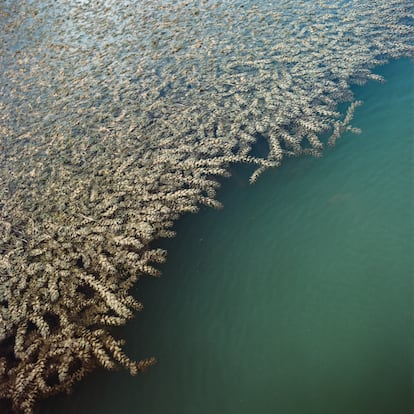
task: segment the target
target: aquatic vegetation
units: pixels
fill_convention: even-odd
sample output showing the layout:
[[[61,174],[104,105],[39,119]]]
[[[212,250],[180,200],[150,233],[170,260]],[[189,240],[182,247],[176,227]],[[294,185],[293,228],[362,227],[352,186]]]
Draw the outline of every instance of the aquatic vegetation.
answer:
[[[250,180],[253,184],[264,170],[281,165],[285,156],[321,155],[324,144],[320,136],[329,132],[328,144],[333,145],[345,130],[358,131],[350,125],[354,111],[361,102],[354,101],[349,85],[383,80],[370,70],[388,59],[413,55],[413,11],[409,1],[353,1],[202,2],[130,1],[107,2],[5,2],[0,18],[3,55],[1,63],[0,170],[0,398],[10,400],[15,411],[31,412],[37,400],[70,388],[99,365],[109,370],[124,365],[133,375],[156,362],[152,357],[135,363],[122,352],[123,341],[115,339],[110,327],[122,325],[143,307],[129,292],[142,275],[159,276],[156,264],[166,260],[166,251],[154,247],[154,239],[174,236],[173,224],[182,214],[197,212],[200,205],[221,208],[215,197],[219,177],[228,176],[230,163],[252,163],[256,168]],[[267,140],[270,151],[265,159],[250,154],[259,135]],[[338,112],[337,104],[350,101],[345,117]]]

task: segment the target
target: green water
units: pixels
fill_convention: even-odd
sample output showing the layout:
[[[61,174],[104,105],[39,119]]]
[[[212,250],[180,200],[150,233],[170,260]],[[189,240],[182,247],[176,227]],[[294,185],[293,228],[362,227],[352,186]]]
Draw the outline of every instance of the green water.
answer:
[[[160,279],[144,279],[136,286],[136,296],[144,302],[145,310],[118,333],[128,341],[127,353],[137,359],[155,354],[160,362],[147,372],[134,378],[122,371],[116,373],[96,372],[78,385],[71,396],[58,396],[40,405],[38,413],[119,414],[211,413],[352,414],[409,414],[413,409],[413,349],[412,277],[414,273],[413,209],[414,203],[413,158],[413,65],[405,60],[392,63],[379,70],[389,81],[385,84],[371,83],[355,90],[357,98],[365,101],[357,111],[353,123],[364,131],[360,136],[346,135],[320,159],[291,159],[280,168],[267,172],[253,187],[247,184],[248,172],[245,167],[234,168],[233,178],[224,183],[218,197],[226,205],[223,211],[203,210],[197,215],[184,217],[177,225],[178,237],[161,244],[169,249],[169,256]]]

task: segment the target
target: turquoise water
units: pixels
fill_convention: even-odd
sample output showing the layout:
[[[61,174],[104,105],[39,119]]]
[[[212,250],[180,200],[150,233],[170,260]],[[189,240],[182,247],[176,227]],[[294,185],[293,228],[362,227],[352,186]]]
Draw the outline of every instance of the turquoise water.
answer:
[[[224,182],[218,198],[226,207],[221,211],[204,209],[199,214],[183,217],[176,226],[177,238],[161,243],[169,250],[169,256],[160,279],[145,278],[136,286],[136,295],[145,305],[144,311],[116,334],[127,339],[127,354],[138,359],[152,355],[158,357],[158,364],[144,374],[134,377],[123,371],[115,373],[96,372],[77,385],[71,396],[58,396],[40,404],[38,413],[119,414],[209,413],[358,414],[409,414],[413,409],[413,320],[412,307],[414,182],[413,177],[413,65],[407,60],[394,62],[378,70],[389,81],[385,84],[370,83],[354,91],[365,104],[356,111],[353,124],[363,130],[361,135],[346,135],[320,159],[290,159],[280,168],[266,172],[254,186],[248,186],[248,167],[235,167],[232,178]]]

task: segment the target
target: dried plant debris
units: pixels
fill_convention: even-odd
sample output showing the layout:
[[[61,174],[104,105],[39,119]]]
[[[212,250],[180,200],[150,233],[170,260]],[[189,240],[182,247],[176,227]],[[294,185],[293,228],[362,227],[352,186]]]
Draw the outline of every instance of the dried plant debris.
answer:
[[[151,247],[158,237],[174,237],[173,224],[183,213],[196,212],[201,204],[220,208],[215,196],[219,177],[229,175],[229,164],[243,162],[255,164],[252,182],[267,168],[279,166],[284,157],[305,154],[320,155],[324,146],[320,135],[331,133],[328,143],[332,145],[345,130],[355,130],[349,125],[358,102],[354,101],[349,85],[382,79],[370,70],[388,59],[413,55],[413,9],[411,1],[388,0],[308,1],[188,1],[134,0],[61,1],[3,0],[0,14],[0,240],[0,398],[10,400],[15,412],[31,413],[37,400],[66,390],[99,365],[109,369],[124,365],[133,375],[154,363],[153,357],[135,363],[122,352],[122,341],[113,338],[109,327],[122,325],[143,307],[129,292],[142,274],[159,275],[156,264],[165,261],[166,251]],[[250,148],[260,135],[268,141],[269,153],[266,158],[252,157]],[[339,102],[351,102],[345,117],[336,111]]]

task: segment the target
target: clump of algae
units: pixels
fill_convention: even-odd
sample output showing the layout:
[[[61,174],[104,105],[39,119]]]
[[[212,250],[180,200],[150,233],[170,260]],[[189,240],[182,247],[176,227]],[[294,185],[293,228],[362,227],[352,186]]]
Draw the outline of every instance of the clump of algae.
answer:
[[[265,169],[279,166],[286,156],[321,155],[324,145],[319,137],[330,132],[329,145],[333,145],[345,130],[358,131],[349,124],[359,102],[353,100],[349,85],[382,78],[370,71],[390,58],[413,55],[413,11],[409,1],[279,1],[275,2],[203,1],[197,2],[137,1],[17,2],[6,0],[0,14],[0,38],[3,49],[0,73],[0,399],[10,400],[14,412],[32,413],[37,400],[69,389],[99,365],[111,370],[123,365],[134,375],[156,362],[152,357],[135,363],[122,352],[123,341],[114,338],[110,327],[122,325],[143,307],[129,292],[141,275],[159,276],[156,264],[166,260],[166,251],[152,247],[159,237],[174,237],[173,224],[183,213],[196,212],[201,204],[217,208],[221,206],[215,197],[219,177],[228,176],[230,164],[244,162],[257,166],[249,181],[254,182]],[[251,148],[260,135],[268,141],[270,154],[264,159],[251,156]],[[339,102],[351,102],[344,118],[336,109]]]

